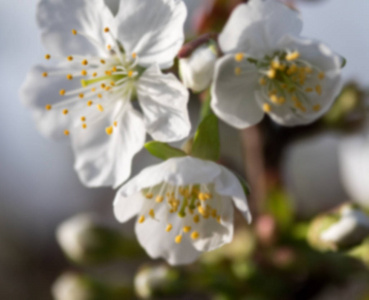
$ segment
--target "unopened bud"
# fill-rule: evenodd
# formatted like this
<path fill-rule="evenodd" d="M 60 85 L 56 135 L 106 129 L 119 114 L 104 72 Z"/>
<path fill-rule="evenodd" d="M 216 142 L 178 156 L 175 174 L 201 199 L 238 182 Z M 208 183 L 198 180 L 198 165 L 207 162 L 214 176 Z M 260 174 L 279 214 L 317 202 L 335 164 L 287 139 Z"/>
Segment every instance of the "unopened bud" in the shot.
<path fill-rule="evenodd" d="M 369 216 L 363 212 L 357 209 L 353 209 L 352 207 L 346 206 L 341 209 L 341 216 L 340 220 L 321 233 L 320 237 L 322 241 L 329 243 L 333 243 L 339 247 L 351 247 L 360 244 L 369 234 Z"/>
<path fill-rule="evenodd" d="M 56 280 L 52 287 L 52 294 L 54 300 L 90 300 L 94 299 L 92 292 L 91 284 L 82 277 L 77 274 L 73 273 L 64 273 Z"/>
<path fill-rule="evenodd" d="M 57 229 L 57 238 L 58 242 L 66 256 L 75 262 L 81 264 L 102 262 L 111 260 L 120 257 L 130 257 L 139 255 L 143 252 L 136 243 L 124 237 L 120 232 L 109 226 L 95 216 L 90 214 L 82 214 L 73 217 L 63 222 Z"/>
<path fill-rule="evenodd" d="M 217 57 L 217 52 L 216 47 L 214 43 L 210 42 L 211 43 L 204 44 L 195 49 L 188 57 L 179 59 L 179 64 L 180 76 L 185 86 L 195 92 L 200 92 L 206 89 L 210 84 L 213 77 L 214 68 Z"/>
<path fill-rule="evenodd" d="M 172 269 L 165 265 L 158 266 L 146 266 L 139 270 L 134 279 L 134 286 L 136 293 L 138 297 L 144 299 L 148 299 L 154 296 L 166 295 L 175 293 L 179 289 L 178 281 L 179 275 L 176 270 Z"/>

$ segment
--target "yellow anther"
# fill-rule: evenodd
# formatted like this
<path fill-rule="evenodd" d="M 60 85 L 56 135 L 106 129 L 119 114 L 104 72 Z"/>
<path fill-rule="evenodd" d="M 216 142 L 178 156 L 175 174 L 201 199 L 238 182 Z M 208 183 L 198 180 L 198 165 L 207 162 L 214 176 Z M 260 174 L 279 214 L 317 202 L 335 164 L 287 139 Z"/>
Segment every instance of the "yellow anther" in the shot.
<path fill-rule="evenodd" d="M 80 99 L 84 98 L 84 94 L 82 93 L 80 93 L 79 96 L 79 98 L 82 98 Z"/>
<path fill-rule="evenodd" d="M 286 101 L 287 100 L 283 97 L 279 97 L 278 100 L 278 102 L 276 103 L 280 104 L 284 104 Z"/>
<path fill-rule="evenodd" d="M 82 70 L 81 73 L 82 76 L 86 76 L 87 75 L 87 71 L 86 70 Z"/>
<path fill-rule="evenodd" d="M 103 83 L 101 85 L 102 90 L 103 89 L 107 86 Z"/>
<path fill-rule="evenodd" d="M 110 70 L 106 70 L 105 73 L 105 75 L 110 76 L 111 76 L 112 72 Z"/>
<path fill-rule="evenodd" d="M 109 27 L 105 27 L 104 30 L 105 33 L 107 33 L 111 30 L 110 29 Z"/>
<path fill-rule="evenodd" d="M 47 72 L 43 72 L 42 75 L 43 77 L 47 77 L 48 75 L 48 73 Z"/>
<path fill-rule="evenodd" d="M 322 80 L 325 78 L 325 73 L 324 72 L 320 72 L 318 75 L 318 77 L 321 81 Z"/>
<path fill-rule="evenodd" d="M 110 84 L 111 86 L 115 86 L 115 82 L 113 81 L 111 81 Z"/>
<path fill-rule="evenodd" d="M 112 48 L 112 47 L 109 43 L 107 46 L 108 51 L 109 50 L 113 49 Z"/>
<path fill-rule="evenodd" d="M 183 232 L 186 233 L 190 232 L 191 230 L 191 226 L 184 226 L 183 228 Z"/>
<path fill-rule="evenodd" d="M 63 88 L 62 90 L 59 91 L 59 94 L 62 96 L 64 96 L 66 92 Z"/>
<path fill-rule="evenodd" d="M 173 227 L 172 224 L 169 224 L 167 225 L 165 230 L 167 231 L 165 232 L 170 232 L 171 231 Z"/>
<path fill-rule="evenodd" d="M 69 61 L 73 61 L 73 56 L 68 56 L 67 59 Z"/>
<path fill-rule="evenodd" d="M 197 223 L 201 220 L 200 219 L 199 215 L 195 215 L 193 218 L 193 220 L 196 224 Z"/>
<path fill-rule="evenodd" d="M 83 123 L 82 126 L 83 129 L 86 129 L 87 128 L 87 124 L 85 123 Z"/>
<path fill-rule="evenodd" d="M 309 93 L 313 91 L 313 88 L 309 87 L 308 86 L 305 90 L 305 92 Z"/>
<path fill-rule="evenodd" d="M 202 206 L 198 206 L 198 211 L 204 218 L 208 218 L 209 217 L 209 213 L 207 209 L 203 208 Z"/>
<path fill-rule="evenodd" d="M 154 209 L 150 209 L 149 213 L 150 217 L 155 218 L 155 214 Z"/>
<path fill-rule="evenodd" d="M 69 111 L 67 110 L 69 109 L 65 109 L 61 112 L 65 115 L 67 115 Z"/>
<path fill-rule="evenodd" d="M 133 70 L 129 70 L 127 75 L 128 77 L 132 77 L 134 73 Z"/>
<path fill-rule="evenodd" d="M 95 72 L 91 75 L 94 77 L 98 76 L 97 75 L 97 72 Z"/>
<path fill-rule="evenodd" d="M 198 195 L 198 199 L 202 201 L 203 201 L 207 200 L 207 198 L 205 194 L 206 193 L 199 193 Z"/>
<path fill-rule="evenodd" d="M 69 130 L 64 130 L 64 135 L 68 136 L 69 134 Z"/>
<path fill-rule="evenodd" d="M 104 110 L 104 107 L 100 104 L 97 104 L 97 109 L 101 112 L 105 111 Z"/>
<path fill-rule="evenodd" d="M 145 215 L 144 217 L 143 215 L 139 217 L 138 222 L 138 223 L 142 224 L 145 220 Z"/>
<path fill-rule="evenodd" d="M 240 75 L 242 71 L 240 67 L 236 67 L 234 71 L 235 75 L 239 76 Z"/>
<path fill-rule="evenodd" d="M 196 231 L 195 231 L 191 233 L 191 237 L 194 241 L 195 240 L 199 238 L 199 233 Z"/>
<path fill-rule="evenodd" d="M 103 59 L 100 60 L 101 64 L 105 64 L 107 62 Z"/>
<path fill-rule="evenodd" d="M 48 104 L 46 105 L 45 106 L 46 111 L 47 110 L 51 110 L 52 109 L 52 105 Z"/>
<path fill-rule="evenodd" d="M 321 85 L 316 85 L 315 90 L 318 95 L 321 95 L 322 93 L 322 89 Z"/>
<path fill-rule="evenodd" d="M 279 61 L 275 59 L 276 60 L 274 60 L 271 62 L 271 66 L 272 68 L 277 70 L 280 69 L 281 65 Z"/>
<path fill-rule="evenodd" d="M 182 235 L 178 235 L 175 237 L 175 241 L 177 244 L 181 243 L 182 239 Z"/>
<path fill-rule="evenodd" d="M 153 194 L 152 193 L 148 193 L 144 196 L 148 199 L 152 199 L 153 198 Z"/>
<path fill-rule="evenodd" d="M 118 126 L 118 122 L 116 121 L 113 122 L 114 127 L 117 127 Z"/>
<path fill-rule="evenodd" d="M 96 88 L 91 88 L 91 92 L 95 92 L 96 90 Z"/>
<path fill-rule="evenodd" d="M 275 78 L 276 74 L 276 70 L 274 69 L 269 69 L 266 74 L 266 76 L 270 78 L 271 79 Z"/>
<path fill-rule="evenodd" d="M 117 67 L 115 66 L 113 66 L 112 70 L 113 72 L 117 72 Z"/>
<path fill-rule="evenodd" d="M 270 99 L 273 103 L 278 104 L 278 96 L 275 94 L 271 94 L 269 97 Z"/>
<path fill-rule="evenodd" d="M 321 110 L 321 106 L 318 104 L 317 104 L 313 106 L 313 111 L 316 112 L 320 111 Z"/>
<path fill-rule="evenodd" d="M 86 120 L 86 118 L 87 117 L 83 116 L 80 118 L 82 122 L 85 122 Z"/>
<path fill-rule="evenodd" d="M 313 72 L 312 68 L 307 66 L 306 68 L 305 66 L 304 72 L 308 74 L 311 74 Z"/>
<path fill-rule="evenodd" d="M 81 64 L 84 65 L 88 65 L 88 61 L 89 60 L 85 59 L 83 60 L 82 60 Z"/>
<path fill-rule="evenodd" d="M 73 78 L 72 74 L 67 74 L 66 77 L 68 80 L 72 80 Z"/>
<path fill-rule="evenodd" d="M 163 196 L 158 195 L 155 200 L 158 204 L 159 203 L 163 202 L 164 198 Z"/>
<path fill-rule="evenodd" d="M 288 68 L 287 73 L 287 75 L 291 75 L 297 72 L 298 68 L 295 64 L 293 64 Z"/>
<path fill-rule="evenodd" d="M 261 77 L 259 80 L 259 84 L 263 86 L 267 84 L 267 82 L 265 78 L 266 77 Z"/>
<path fill-rule="evenodd" d="M 221 216 L 217 216 L 217 218 L 216 218 L 218 223 L 221 223 Z"/>
<path fill-rule="evenodd" d="M 109 91 L 111 88 L 112 87 L 108 86 L 105 88 L 105 91 Z"/>
<path fill-rule="evenodd" d="M 97 96 L 98 98 L 102 98 L 103 97 L 102 94 L 98 94 Z"/>
<path fill-rule="evenodd" d="M 46 60 L 48 60 L 52 57 L 51 56 L 50 54 L 46 54 L 45 57 Z"/>
<path fill-rule="evenodd" d="M 111 135 L 113 132 L 113 127 L 111 126 L 108 127 L 107 126 L 105 130 L 107 135 Z"/>
<path fill-rule="evenodd" d="M 271 112 L 272 108 L 271 107 L 268 103 L 264 103 L 263 106 L 263 111 L 267 113 Z"/>
<path fill-rule="evenodd" d="M 244 54 L 242 53 L 239 53 L 235 54 L 235 60 L 238 62 L 242 61 L 244 57 Z"/>
<path fill-rule="evenodd" d="M 218 217 L 217 216 L 217 210 L 215 209 L 213 209 L 211 213 L 211 216 L 214 218 Z"/>
<path fill-rule="evenodd" d="M 137 53 L 133 52 L 132 54 L 132 58 L 135 59 L 137 57 Z"/>
<path fill-rule="evenodd" d="M 293 51 L 295 52 L 292 52 L 286 55 L 286 60 L 291 61 L 298 59 L 300 57 L 300 53 L 297 51 Z"/>
<path fill-rule="evenodd" d="M 93 102 L 94 101 L 89 100 L 87 103 L 87 106 L 92 106 Z"/>
<path fill-rule="evenodd" d="M 73 35 L 77 35 L 77 30 L 73 29 L 72 28 L 72 33 Z"/>

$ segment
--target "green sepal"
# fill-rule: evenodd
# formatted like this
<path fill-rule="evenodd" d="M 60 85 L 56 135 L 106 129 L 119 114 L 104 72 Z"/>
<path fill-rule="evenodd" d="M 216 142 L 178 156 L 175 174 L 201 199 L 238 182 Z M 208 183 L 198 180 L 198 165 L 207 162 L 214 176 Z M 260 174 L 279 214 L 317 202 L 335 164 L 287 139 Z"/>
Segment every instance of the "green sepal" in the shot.
<path fill-rule="evenodd" d="M 148 152 L 152 155 L 160 159 L 165 160 L 175 157 L 183 157 L 188 155 L 183 151 L 177 148 L 175 148 L 165 143 L 160 142 L 156 141 L 151 141 L 147 143 L 144 146 Z"/>
<path fill-rule="evenodd" d="M 218 126 L 218 120 L 216 116 L 212 113 L 210 113 L 204 118 L 200 124 L 194 137 L 194 141 L 193 142 L 191 155 L 198 158 L 215 161 L 219 160 L 220 154 L 220 144 Z"/>
<path fill-rule="evenodd" d="M 341 64 L 341 69 L 345 67 L 347 62 L 346 58 L 342 56 L 341 57 L 341 61 L 342 59 Z"/>

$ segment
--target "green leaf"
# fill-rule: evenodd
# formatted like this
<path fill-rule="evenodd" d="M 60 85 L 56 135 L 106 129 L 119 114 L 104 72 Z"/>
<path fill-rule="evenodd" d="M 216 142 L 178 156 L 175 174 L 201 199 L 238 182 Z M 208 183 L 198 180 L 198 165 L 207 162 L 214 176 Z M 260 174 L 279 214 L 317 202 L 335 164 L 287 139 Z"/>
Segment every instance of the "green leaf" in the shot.
<path fill-rule="evenodd" d="M 220 145 L 218 127 L 218 120 L 216 116 L 211 113 L 206 116 L 200 124 L 195 135 L 193 144 L 192 149 L 191 155 L 198 158 L 216 161 L 220 158 Z"/>
<path fill-rule="evenodd" d="M 344 68 L 346 65 L 347 61 L 345 57 L 341 56 L 342 61 L 341 64 L 341 68 Z"/>
<path fill-rule="evenodd" d="M 160 159 L 165 160 L 175 157 L 180 157 L 187 156 L 187 154 L 183 151 L 177 148 L 175 148 L 165 143 L 154 141 L 152 141 L 145 144 L 146 151 L 147 150 L 152 155 Z"/>

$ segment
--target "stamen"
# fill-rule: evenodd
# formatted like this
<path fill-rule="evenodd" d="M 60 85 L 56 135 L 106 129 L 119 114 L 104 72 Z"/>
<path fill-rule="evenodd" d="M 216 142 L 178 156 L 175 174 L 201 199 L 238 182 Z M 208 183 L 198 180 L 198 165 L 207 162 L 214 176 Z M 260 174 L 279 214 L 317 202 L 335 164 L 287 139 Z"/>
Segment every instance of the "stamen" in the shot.
<path fill-rule="evenodd" d="M 81 119 L 82 122 L 85 122 L 86 121 L 86 117 L 84 116 L 82 116 Z"/>
<path fill-rule="evenodd" d="M 292 52 L 286 55 L 286 60 L 288 61 L 292 61 L 298 59 L 300 57 L 300 53 L 297 51 L 293 51 L 295 52 Z"/>
<path fill-rule="evenodd" d="M 191 230 L 191 226 L 184 226 L 183 228 L 183 232 L 186 233 L 190 232 Z"/>
<path fill-rule="evenodd" d="M 83 60 L 82 60 L 81 64 L 84 65 L 88 65 L 88 61 L 89 60 L 85 59 Z"/>
<path fill-rule="evenodd" d="M 313 106 L 313 111 L 316 112 L 320 111 L 321 110 L 321 106 L 318 104 Z"/>
<path fill-rule="evenodd" d="M 268 103 L 264 103 L 263 106 L 263 111 L 267 113 L 270 113 L 272 111 L 271 107 Z"/>
<path fill-rule="evenodd" d="M 106 133 L 106 134 L 111 135 L 113 132 L 113 127 L 111 126 L 109 127 L 108 127 L 105 129 Z"/>
<path fill-rule="evenodd" d="M 325 73 L 324 72 L 320 72 L 318 75 L 318 77 L 321 81 L 322 80 L 325 78 Z"/>
<path fill-rule="evenodd" d="M 59 91 L 59 94 L 62 96 L 64 96 L 66 92 L 63 88 L 62 90 Z"/>
<path fill-rule="evenodd" d="M 110 29 L 109 27 L 105 27 L 104 30 L 105 33 L 107 33 L 111 30 Z"/>
<path fill-rule="evenodd" d="M 87 71 L 86 70 L 82 70 L 81 73 L 82 76 L 86 76 L 87 75 Z"/>
<path fill-rule="evenodd" d="M 165 230 L 167 231 L 165 232 L 170 232 L 171 231 L 173 227 L 172 224 L 168 224 Z"/>
<path fill-rule="evenodd" d="M 64 135 L 68 136 L 69 134 L 69 130 L 64 130 Z"/>
<path fill-rule="evenodd" d="M 69 61 L 73 61 L 74 57 L 73 59 L 73 56 L 68 56 L 67 59 Z"/>
<path fill-rule="evenodd" d="M 235 75 L 239 76 L 241 73 L 242 72 L 240 67 L 236 67 L 234 73 L 235 71 Z"/>
<path fill-rule="evenodd" d="M 139 220 L 138 218 L 138 223 L 142 224 L 145 220 L 145 218 L 142 214 L 142 216 L 140 216 Z"/>
<path fill-rule="evenodd" d="M 113 122 L 114 127 L 117 127 L 118 126 L 118 122 L 116 121 Z"/>
<path fill-rule="evenodd" d="M 196 231 L 195 231 L 191 233 L 191 237 L 193 240 L 197 240 L 195 239 L 199 238 L 199 233 Z"/>
<path fill-rule="evenodd" d="M 47 77 L 48 75 L 48 73 L 47 72 L 43 72 L 42 75 L 43 77 Z"/>
<path fill-rule="evenodd" d="M 322 89 L 321 85 L 316 85 L 315 89 L 318 95 L 321 95 L 322 93 Z"/>
<path fill-rule="evenodd" d="M 155 213 L 153 209 L 152 208 L 149 212 L 150 217 L 155 218 Z"/>
<path fill-rule="evenodd" d="M 153 194 L 152 193 L 148 193 L 144 196 L 148 199 L 152 199 L 153 198 Z"/>
<path fill-rule="evenodd" d="M 263 86 L 267 84 L 267 82 L 265 78 L 263 77 L 262 76 L 259 80 L 259 84 Z"/>
<path fill-rule="evenodd" d="M 46 105 L 45 106 L 46 111 L 47 110 L 51 110 L 52 109 L 52 105 L 48 104 Z"/>
<path fill-rule="evenodd" d="M 100 60 L 101 64 L 105 64 L 107 62 L 103 59 Z"/>
<path fill-rule="evenodd" d="M 266 76 L 270 78 L 270 79 L 274 79 L 276 75 L 276 70 L 274 69 L 269 69 L 266 74 Z"/>
<path fill-rule="evenodd" d="M 65 109 L 61 112 L 65 115 L 67 115 L 69 111 L 67 110 L 69 109 Z"/>
<path fill-rule="evenodd" d="M 101 104 L 97 104 L 97 109 L 101 112 L 105 111 L 104 110 L 103 106 Z"/>
<path fill-rule="evenodd" d="M 164 197 L 159 195 L 159 197 L 158 195 L 155 200 L 158 204 L 159 203 L 163 202 L 164 198 Z"/>
<path fill-rule="evenodd" d="M 182 235 L 178 235 L 175 237 L 175 241 L 177 244 L 181 243 L 182 239 Z"/>
<path fill-rule="evenodd" d="M 87 128 L 87 124 L 85 123 L 83 123 L 82 126 L 83 129 L 86 129 Z"/>
<path fill-rule="evenodd" d="M 46 60 L 48 60 L 52 57 L 51 56 L 50 54 L 46 54 L 45 57 Z"/>
<path fill-rule="evenodd" d="M 242 53 L 239 53 L 235 54 L 235 60 L 238 62 L 242 61 L 244 57 L 244 54 Z"/>
<path fill-rule="evenodd" d="M 72 74 L 67 74 L 66 77 L 68 80 L 72 80 L 73 78 Z"/>
<path fill-rule="evenodd" d="M 72 28 L 72 33 L 73 35 L 77 35 L 77 30 L 73 29 Z"/>
<path fill-rule="evenodd" d="M 87 106 L 92 106 L 93 102 L 94 101 L 89 100 L 87 103 Z"/>

